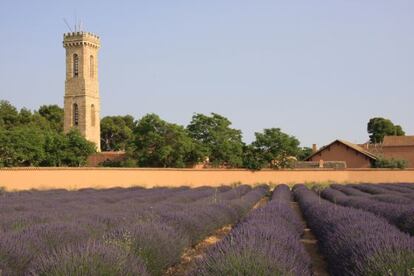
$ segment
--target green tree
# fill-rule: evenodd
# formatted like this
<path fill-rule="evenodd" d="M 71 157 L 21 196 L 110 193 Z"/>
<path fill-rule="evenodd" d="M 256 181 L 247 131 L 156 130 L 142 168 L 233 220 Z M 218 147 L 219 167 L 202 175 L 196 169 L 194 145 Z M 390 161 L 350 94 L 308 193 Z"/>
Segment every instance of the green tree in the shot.
<path fill-rule="evenodd" d="M 263 133 L 256 132 L 255 135 L 256 139 L 247 149 L 247 153 L 245 153 L 245 158 L 244 163 L 247 168 L 254 169 L 258 169 L 266 167 L 275 168 L 284 168 L 292 166 L 292 157 L 296 157 L 300 151 L 299 142 L 295 137 L 284 133 L 278 128 L 271 128 L 269 129 L 264 129 Z"/>
<path fill-rule="evenodd" d="M 302 147 L 301 149 L 300 147 L 297 155 L 297 160 L 302 161 L 303 161 L 307 158 L 312 155 L 313 151 L 312 148 L 308 147 Z"/>
<path fill-rule="evenodd" d="M 192 166 L 200 160 L 201 155 L 197 146 L 194 142 L 188 135 L 183 127 L 178 125 L 169 123 L 163 120 L 157 114 L 148 114 L 139 120 L 134 131 L 134 144 L 133 156 L 137 161 L 139 166 L 144 167 L 183 167 Z"/>
<path fill-rule="evenodd" d="M 94 143 L 87 140 L 82 136 L 78 130 L 74 129 L 68 132 L 65 136 L 65 143 L 63 159 L 63 163 L 67 166 L 85 166 L 88 156 L 96 152 L 96 146 Z"/>
<path fill-rule="evenodd" d="M 18 118 L 19 125 L 27 125 L 31 124 L 33 115 L 31 111 L 29 109 L 23 108 L 19 111 Z"/>
<path fill-rule="evenodd" d="M 0 166 L 5 166 L 9 167 L 14 166 L 39 166 L 42 161 L 45 157 L 44 149 L 45 141 L 43 133 L 38 129 L 24 126 L 6 130 L 0 130 Z"/>
<path fill-rule="evenodd" d="M 16 108 L 7 101 L 1 100 L 0 103 L 0 128 L 10 129 L 19 125 L 19 114 Z"/>
<path fill-rule="evenodd" d="M 110 116 L 104 117 L 101 121 L 101 146 L 103 151 L 112 151 L 125 150 L 132 139 L 133 135 L 133 130 L 135 126 L 133 117 L 129 115 L 125 116 Z"/>
<path fill-rule="evenodd" d="M 203 114 L 195 114 L 187 128 L 189 134 L 198 144 L 203 155 L 209 158 L 210 163 L 214 166 L 239 167 L 243 165 L 243 150 L 244 144 L 242 141 L 242 135 L 240 130 L 232 128 L 230 120 L 216 113 L 211 113 L 210 117 Z"/>
<path fill-rule="evenodd" d="M 261 154 L 259 150 L 251 144 L 246 146 L 245 145 L 243 152 L 243 167 L 247 168 L 254 171 L 256 170 L 260 170 L 265 167 L 267 166 L 266 161 L 263 159 Z"/>
<path fill-rule="evenodd" d="M 67 152 L 73 150 L 68 147 L 68 141 L 67 136 L 62 133 L 59 133 L 55 131 L 45 131 L 45 147 L 44 145 L 45 158 L 40 165 L 43 166 L 47 166 L 58 167 L 68 165 L 67 163 L 71 163 L 66 160 L 68 154 Z"/>
<path fill-rule="evenodd" d="M 391 121 L 391 120 L 379 117 L 371 118 L 367 125 L 367 130 L 370 135 L 369 134 L 370 142 L 373 143 L 382 143 L 384 138 L 384 136 L 391 135 L 400 136 L 404 136 L 405 134 L 401 126 L 397 125 L 394 125 Z"/>
<path fill-rule="evenodd" d="M 57 105 L 43 105 L 38 109 L 38 114 L 44 118 L 49 122 L 51 129 L 52 129 L 58 132 L 63 132 L 64 111 L 62 108 Z"/>

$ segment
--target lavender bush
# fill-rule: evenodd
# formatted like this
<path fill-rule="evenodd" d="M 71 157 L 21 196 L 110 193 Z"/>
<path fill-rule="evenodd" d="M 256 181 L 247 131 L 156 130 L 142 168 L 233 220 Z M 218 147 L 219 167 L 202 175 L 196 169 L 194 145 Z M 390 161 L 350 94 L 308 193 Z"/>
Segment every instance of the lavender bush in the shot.
<path fill-rule="evenodd" d="M 236 223 L 268 190 L 268 186 L 261 186 L 253 189 L 245 184 L 235 187 L 202 187 L 191 189 L 187 187 L 143 189 L 138 187 L 125 189 L 115 188 L 105 190 L 87 189 L 76 191 L 57 190 L 4 193 L 0 199 L 0 269 L 3 275 L 24 275 L 29 273 L 43 275 L 138 275 L 142 274 L 161 275 L 166 268 L 178 262 L 185 248 L 193 245 L 216 229 L 228 224 Z"/>
<path fill-rule="evenodd" d="M 143 263 L 139 258 L 130 256 L 125 252 L 116 247 L 95 241 L 91 241 L 80 245 L 73 245 L 61 248 L 60 250 L 44 255 L 39 256 L 30 271 L 31 274 L 38 275 L 83 275 L 87 276 L 104 275 L 122 275 L 131 276 L 140 275 L 144 276 L 149 275 Z"/>
<path fill-rule="evenodd" d="M 300 237 L 304 227 L 298 215 L 291 209 L 290 205 L 291 194 L 289 188 L 285 185 L 279 185 L 274 192 L 271 201 L 265 206 L 252 211 L 244 221 L 239 224 L 221 241 L 211 248 L 203 259 L 199 260 L 189 274 L 192 275 L 310 275 L 310 260 L 303 246 L 300 242 Z"/>
<path fill-rule="evenodd" d="M 332 275 L 410 275 L 414 267 L 414 239 L 396 228 L 385 220 L 369 212 L 336 205 L 328 201 L 319 198 L 317 194 L 301 185 L 294 188 L 294 193 L 301 207 L 309 225 L 319 240 L 320 249 L 327 259 L 329 270 Z M 331 196 L 335 193 L 342 193 L 331 188 Z"/>
<path fill-rule="evenodd" d="M 396 194 L 391 194 L 388 198 L 386 194 L 382 194 L 364 197 L 360 196 L 348 196 L 344 193 L 336 189 L 328 188 L 321 193 L 321 196 L 329 200 L 334 203 L 371 212 L 377 215 L 385 218 L 392 224 L 396 225 L 403 231 L 414 235 L 414 226 L 410 214 L 414 214 L 414 203 L 409 201 L 405 198 L 399 198 Z M 387 199 L 387 202 L 383 202 L 377 201 L 378 197 L 382 197 L 382 200 Z"/>

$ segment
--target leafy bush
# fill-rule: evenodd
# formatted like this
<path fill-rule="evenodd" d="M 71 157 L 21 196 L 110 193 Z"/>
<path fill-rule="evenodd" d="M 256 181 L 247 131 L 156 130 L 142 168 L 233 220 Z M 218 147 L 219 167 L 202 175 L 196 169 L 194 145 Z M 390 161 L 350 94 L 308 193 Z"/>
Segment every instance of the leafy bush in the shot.
<path fill-rule="evenodd" d="M 376 168 L 384 168 L 401 169 L 405 169 L 407 166 L 407 161 L 405 160 L 390 158 L 392 159 L 381 158 L 379 158 L 373 162 L 373 167 Z"/>

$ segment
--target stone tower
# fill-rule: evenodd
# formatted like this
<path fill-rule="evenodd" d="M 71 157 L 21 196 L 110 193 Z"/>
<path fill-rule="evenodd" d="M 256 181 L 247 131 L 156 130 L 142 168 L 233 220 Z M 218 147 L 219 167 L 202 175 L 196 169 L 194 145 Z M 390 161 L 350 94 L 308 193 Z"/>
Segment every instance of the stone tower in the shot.
<path fill-rule="evenodd" d="M 98 151 L 100 151 L 100 104 L 98 74 L 98 51 L 100 47 L 100 39 L 98 36 L 88 32 L 73 32 L 64 34 L 63 45 L 66 50 L 66 74 L 64 104 L 64 131 L 67 132 L 72 128 L 77 128 L 84 137 L 88 140 L 95 143 Z"/>

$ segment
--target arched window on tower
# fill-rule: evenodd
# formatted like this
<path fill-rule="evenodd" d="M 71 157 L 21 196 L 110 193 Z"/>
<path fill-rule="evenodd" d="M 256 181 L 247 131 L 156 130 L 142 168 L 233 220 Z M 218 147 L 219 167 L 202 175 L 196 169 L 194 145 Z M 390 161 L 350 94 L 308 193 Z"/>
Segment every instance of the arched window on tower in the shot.
<path fill-rule="evenodd" d="M 73 124 L 74 126 L 78 126 L 79 124 L 79 111 L 78 106 L 75 102 L 73 105 Z"/>
<path fill-rule="evenodd" d="M 77 54 L 74 54 L 73 57 L 73 76 L 76 77 L 78 76 L 79 72 L 79 58 Z"/>
<path fill-rule="evenodd" d="M 96 122 L 96 116 L 95 107 L 93 103 L 91 106 L 91 126 L 94 127 Z"/>
<path fill-rule="evenodd" d="M 90 57 L 90 77 L 93 78 L 94 76 L 94 68 L 95 70 L 94 63 L 94 57 L 92 54 Z"/>

